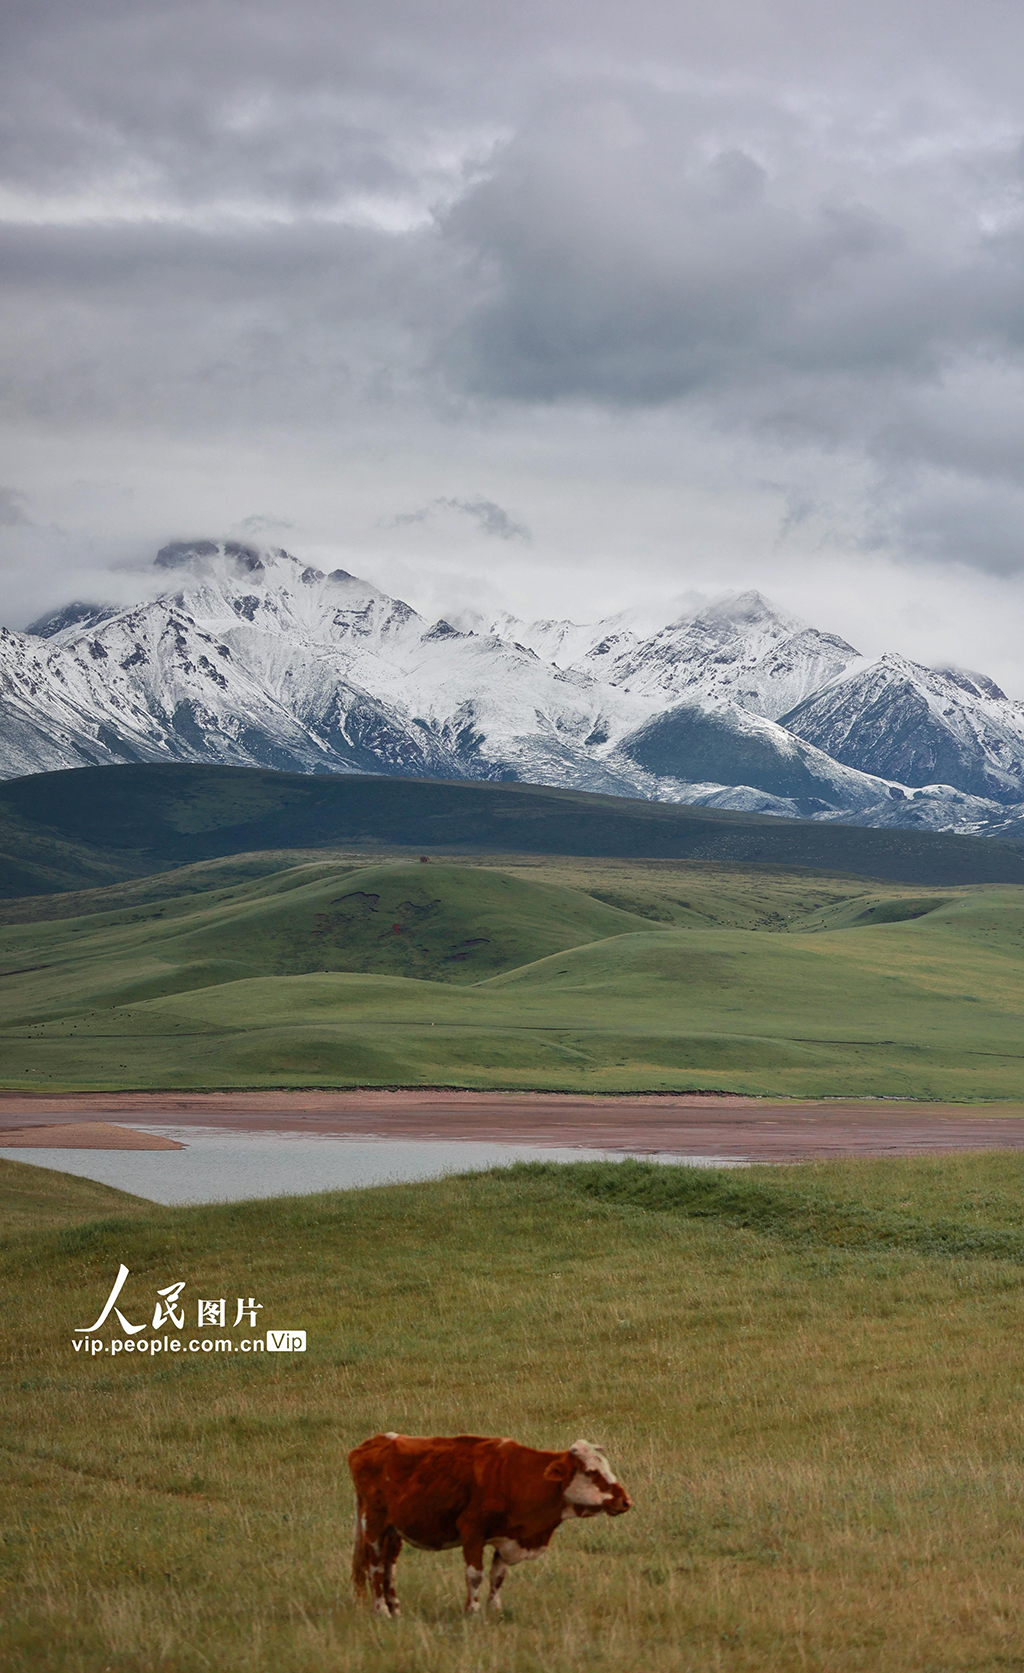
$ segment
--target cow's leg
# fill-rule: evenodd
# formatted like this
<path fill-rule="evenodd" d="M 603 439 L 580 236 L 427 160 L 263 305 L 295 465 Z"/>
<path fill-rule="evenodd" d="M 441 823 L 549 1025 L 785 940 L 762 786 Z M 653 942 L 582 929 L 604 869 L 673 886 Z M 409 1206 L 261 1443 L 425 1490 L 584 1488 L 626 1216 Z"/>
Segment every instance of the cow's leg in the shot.
<path fill-rule="evenodd" d="M 466 1613 L 477 1613 L 480 1608 L 479 1594 L 484 1575 L 484 1548 L 482 1540 L 474 1535 L 465 1539 L 463 1543 L 467 1591 L 466 1606 Z"/>
<path fill-rule="evenodd" d="M 396 1562 L 402 1547 L 402 1538 L 394 1527 L 389 1527 L 383 1535 L 382 1554 L 384 1567 L 383 1578 L 383 1596 L 389 1612 L 391 1616 L 396 1616 L 401 1612 L 394 1585 L 394 1575 Z"/>
<path fill-rule="evenodd" d="M 501 1587 L 509 1568 L 521 1562 L 538 1559 L 544 1547 L 524 1548 L 513 1538 L 504 1537 L 494 1540 L 494 1554 L 490 1574 L 488 1601 L 489 1607 L 500 1611 L 502 1604 L 500 1593 Z"/>
<path fill-rule="evenodd" d="M 352 1565 L 358 1591 L 364 1591 L 367 1579 L 375 1612 L 380 1615 L 390 1617 L 393 1611 L 388 1597 L 389 1583 L 393 1596 L 393 1566 L 402 1542 L 396 1531 L 389 1525 L 386 1511 L 383 1507 L 370 1504 L 359 1506 L 359 1526 L 362 1537 L 361 1567 L 362 1584 L 356 1576 L 356 1562 Z"/>
<path fill-rule="evenodd" d="M 357 1596 L 365 1596 L 367 1587 L 367 1554 L 364 1530 L 366 1517 L 365 1508 L 361 1501 L 357 1501 L 355 1515 L 354 1540 L 352 1563 L 352 1580 Z"/>
<path fill-rule="evenodd" d="M 502 1610 L 501 1588 L 510 1566 L 507 1560 L 495 1549 L 492 1560 L 489 1577 L 488 1607 L 497 1611 Z"/>

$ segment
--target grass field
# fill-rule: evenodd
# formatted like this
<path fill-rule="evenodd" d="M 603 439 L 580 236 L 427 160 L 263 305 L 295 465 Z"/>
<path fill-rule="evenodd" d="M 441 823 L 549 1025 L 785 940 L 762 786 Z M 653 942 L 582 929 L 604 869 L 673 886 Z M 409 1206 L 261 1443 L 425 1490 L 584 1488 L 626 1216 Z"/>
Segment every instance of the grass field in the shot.
<path fill-rule="evenodd" d="M 24 1089 L 428 1084 L 597 1091 L 705 1088 L 780 1095 L 872 1095 L 987 1101 L 1024 1095 L 1024 888 L 1012 885 L 947 888 L 869 884 L 846 877 L 689 863 L 522 859 L 490 867 L 469 861 L 422 865 L 341 855 L 281 868 L 280 857 L 241 856 L 75 897 L 76 917 L 60 895 L 11 904 L 0 932 L 0 1085 Z"/>
<path fill-rule="evenodd" d="M 217 1208 L 148 1211 L 134 1199 L 21 1164 L 0 1164 L 0 1286 L 7 1339 L 3 1368 L 2 1666 L 11 1673 L 573 1673 L 576 1669 L 824 1673 L 994 1673 L 1024 1665 L 1024 1223 L 1024 1158 L 988 1154 L 923 1162 L 846 1163 L 718 1174 L 628 1164 L 530 1168 L 419 1185 Z M 398 1570 L 403 1619 L 382 1624 L 352 1602 L 347 1578 L 352 1508 L 344 1452 L 367 1433 L 391 1427 L 416 1433 L 481 1431 L 554 1448 L 585 1435 L 603 1444 L 636 1503 L 629 1517 L 561 1528 L 542 1562 L 512 1571 L 505 1620 L 463 1619 L 460 1554 L 403 1553 Z M 159 1287 L 185 1278 L 184 1297 L 252 1295 L 264 1303 L 263 1323 L 308 1330 L 306 1355 L 76 1356 L 70 1334 L 94 1317 L 121 1260 L 131 1267 L 122 1305 L 139 1320 Z M 34 1192 L 50 1229 L 24 1229 Z"/>

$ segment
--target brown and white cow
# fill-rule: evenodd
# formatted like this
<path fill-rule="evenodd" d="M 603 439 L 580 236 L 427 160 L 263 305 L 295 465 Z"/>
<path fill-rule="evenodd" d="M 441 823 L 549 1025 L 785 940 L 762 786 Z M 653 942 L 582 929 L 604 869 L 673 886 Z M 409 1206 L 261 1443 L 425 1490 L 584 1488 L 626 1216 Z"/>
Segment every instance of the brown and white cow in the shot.
<path fill-rule="evenodd" d="M 601 1450 L 583 1439 L 564 1451 L 537 1451 L 509 1439 L 472 1436 L 425 1438 L 386 1433 L 367 1439 L 348 1455 L 356 1493 L 356 1521 L 352 1576 L 358 1594 L 365 1594 L 369 1582 L 376 1613 L 390 1617 L 400 1611 L 394 1587 L 394 1566 L 404 1541 L 426 1551 L 462 1548 L 466 1567 L 467 1613 L 478 1611 L 486 1545 L 493 1548 L 487 1604 L 500 1610 L 500 1590 L 509 1566 L 541 1555 L 561 1521 L 600 1514 L 618 1515 L 630 1510 L 632 1501 L 612 1472 Z"/>

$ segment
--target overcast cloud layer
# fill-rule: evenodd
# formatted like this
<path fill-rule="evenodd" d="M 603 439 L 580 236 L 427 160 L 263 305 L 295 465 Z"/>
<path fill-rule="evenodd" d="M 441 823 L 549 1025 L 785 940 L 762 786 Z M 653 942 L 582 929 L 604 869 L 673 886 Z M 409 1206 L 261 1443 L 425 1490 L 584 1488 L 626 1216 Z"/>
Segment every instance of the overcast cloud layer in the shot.
<path fill-rule="evenodd" d="M 3 620 L 14 626 L 69 596 L 136 597 L 141 559 L 170 537 L 247 533 L 362 572 L 431 613 L 466 603 L 580 616 L 753 585 L 861 646 L 981 666 L 1024 697 L 1024 357 L 1024 10 L 1017 0 L 879 0 L 594 4 L 273 4 L 8 0 L 0 73 Z"/>

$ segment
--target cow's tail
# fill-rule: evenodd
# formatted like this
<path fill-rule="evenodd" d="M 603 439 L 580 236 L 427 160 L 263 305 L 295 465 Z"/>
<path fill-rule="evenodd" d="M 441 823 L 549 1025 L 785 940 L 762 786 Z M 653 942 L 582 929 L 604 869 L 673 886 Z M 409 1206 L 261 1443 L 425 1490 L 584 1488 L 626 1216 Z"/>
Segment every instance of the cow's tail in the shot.
<path fill-rule="evenodd" d="M 366 1543 L 360 1504 L 357 1499 L 355 1514 L 353 1555 L 352 1562 L 352 1580 L 357 1595 L 365 1595 L 367 1587 Z"/>

